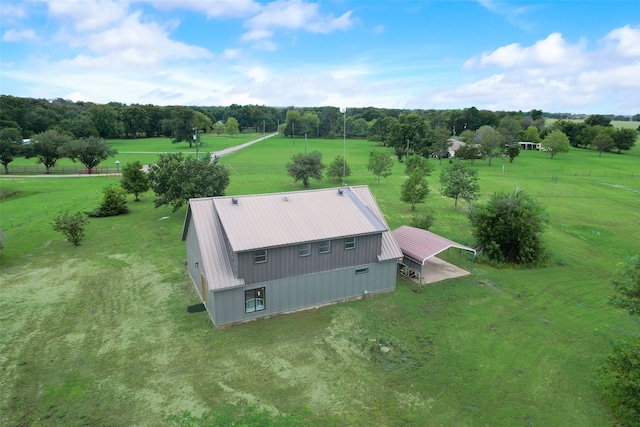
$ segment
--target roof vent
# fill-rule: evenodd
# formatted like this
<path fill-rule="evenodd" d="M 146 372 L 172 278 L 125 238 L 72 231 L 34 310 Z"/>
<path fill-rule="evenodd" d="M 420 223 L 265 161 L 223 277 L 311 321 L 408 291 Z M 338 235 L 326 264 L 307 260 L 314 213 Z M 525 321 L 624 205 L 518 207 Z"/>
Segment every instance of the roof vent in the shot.
<path fill-rule="evenodd" d="M 238 205 L 238 198 L 234 197 L 230 200 L 232 200 L 232 204 L 234 205 Z"/>
<path fill-rule="evenodd" d="M 343 191 L 344 192 L 342 188 L 339 188 L 338 190 L 338 194 L 341 195 L 343 195 Z"/>
<path fill-rule="evenodd" d="M 287 202 L 288 201 L 288 197 L 286 196 L 284 196 L 283 199 L 284 202 Z"/>

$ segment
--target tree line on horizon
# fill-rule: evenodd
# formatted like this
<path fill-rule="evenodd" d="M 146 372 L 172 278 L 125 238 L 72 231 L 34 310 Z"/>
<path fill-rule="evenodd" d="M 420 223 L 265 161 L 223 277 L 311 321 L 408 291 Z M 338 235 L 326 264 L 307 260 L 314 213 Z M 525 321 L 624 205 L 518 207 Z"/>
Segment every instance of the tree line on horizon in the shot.
<path fill-rule="evenodd" d="M 145 137 L 173 136 L 176 121 L 189 122 L 188 135 L 195 126 L 201 131 L 212 132 L 216 122 L 225 123 L 231 116 L 237 120 L 239 131 L 266 132 L 282 131 L 287 135 L 326 138 L 345 136 L 349 138 L 365 138 L 374 121 L 386 118 L 398 118 L 403 114 L 416 113 L 436 127 L 448 128 L 452 133 L 459 134 L 466 130 L 474 131 L 484 125 L 497 126 L 506 115 L 524 119 L 524 129 L 543 117 L 568 120 L 585 119 L 590 116 L 570 113 L 552 113 L 534 109 L 529 112 L 515 111 L 491 111 L 472 107 L 461 109 L 392 109 L 372 107 L 348 108 L 344 116 L 337 107 L 330 106 L 312 107 L 273 107 L 261 105 L 197 106 L 160 106 L 112 102 L 105 104 L 67 100 L 60 98 L 51 100 L 0 95 L 0 128 L 17 128 L 24 138 L 52 129 L 72 134 L 75 138 L 90 137 L 99 137 L 107 139 Z M 608 115 L 597 115 L 609 120 L 640 120 L 640 113 L 632 116 Z"/>
<path fill-rule="evenodd" d="M 375 107 L 351 108 L 343 113 L 336 107 L 298 108 L 280 108 L 254 105 L 219 107 L 160 106 L 116 103 L 100 104 L 62 100 L 47 100 L 1 95 L 0 100 L 0 162 L 6 167 L 17 156 L 38 157 L 47 168 L 55 166 L 55 160 L 46 160 L 38 150 L 36 139 L 26 148 L 21 139 L 56 134 L 76 142 L 73 153 L 56 152 L 54 156 L 76 158 L 90 170 L 102 157 L 109 155 L 108 148 L 97 142 L 102 139 L 152 137 L 168 137 L 174 143 L 199 143 L 198 132 L 234 135 L 241 132 L 279 132 L 285 137 L 337 138 L 341 137 L 366 139 L 393 148 L 399 160 L 412 154 L 441 159 L 448 157 L 453 138 L 465 143 L 455 156 L 473 160 L 487 158 L 490 166 L 493 156 L 507 156 L 511 162 L 519 155 L 519 141 L 542 143 L 559 140 L 553 147 L 546 145 L 552 156 L 559 152 L 568 151 L 567 140 L 570 147 L 595 147 L 600 153 L 615 150 L 619 153 L 629 150 L 635 145 L 637 130 L 612 127 L 610 116 L 592 115 L 581 121 L 560 119 L 546 127 L 544 111 L 534 109 L 528 112 L 480 110 L 474 107 L 449 110 L 384 109 Z M 562 132 L 555 138 L 546 138 L 555 132 Z M 98 156 L 95 152 L 99 145 L 102 151 Z M 82 162 L 82 156 L 92 158 Z"/>

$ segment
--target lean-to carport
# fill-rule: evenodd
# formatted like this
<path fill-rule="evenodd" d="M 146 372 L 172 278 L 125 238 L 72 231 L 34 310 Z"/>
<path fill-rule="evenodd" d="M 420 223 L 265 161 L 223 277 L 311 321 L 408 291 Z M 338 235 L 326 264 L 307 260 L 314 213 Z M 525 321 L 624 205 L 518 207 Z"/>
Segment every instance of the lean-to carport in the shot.
<path fill-rule="evenodd" d="M 427 261 L 432 258 L 436 262 L 435 256 L 440 253 L 451 248 L 460 249 L 458 265 L 461 263 L 461 259 L 462 251 L 472 252 L 473 256 L 471 263 L 471 272 L 473 269 L 473 263 L 476 254 L 475 250 L 425 230 L 408 226 L 402 226 L 392 232 L 403 253 L 403 259 L 400 266 L 401 272 L 409 277 L 418 279 L 419 283 L 423 283 L 423 270 Z M 438 263 L 434 263 L 434 268 L 437 265 L 442 266 L 446 264 L 451 265 L 441 260 L 437 259 Z M 446 274 L 441 278 L 446 278 Z"/>

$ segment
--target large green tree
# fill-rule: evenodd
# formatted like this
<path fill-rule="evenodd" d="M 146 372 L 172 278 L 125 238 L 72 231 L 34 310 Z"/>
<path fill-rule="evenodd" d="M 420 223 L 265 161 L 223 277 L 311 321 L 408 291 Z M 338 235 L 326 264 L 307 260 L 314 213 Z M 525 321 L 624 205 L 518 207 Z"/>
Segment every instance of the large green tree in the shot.
<path fill-rule="evenodd" d="M 478 175 L 478 171 L 467 166 L 463 162 L 457 161 L 448 167 L 442 170 L 440 177 L 440 191 L 443 196 L 447 197 L 454 198 L 454 207 L 457 207 L 457 202 L 459 198 L 463 199 L 470 202 L 476 199 L 479 192 Z"/>
<path fill-rule="evenodd" d="M 416 169 L 403 183 L 401 189 L 401 201 L 402 201 L 411 205 L 411 210 L 415 210 L 416 203 L 417 204 L 423 203 L 430 190 L 424 174 L 421 170 Z"/>
<path fill-rule="evenodd" d="M 599 152 L 599 157 L 601 157 L 603 151 L 610 151 L 614 146 L 614 140 L 611 134 L 613 132 L 607 132 L 603 130 L 598 133 L 593 140 L 593 144 Z M 603 128 L 606 129 L 612 129 L 610 128 Z"/>
<path fill-rule="evenodd" d="M 617 148 L 619 155 L 623 151 L 631 150 L 635 144 L 636 140 L 638 136 L 638 131 L 630 128 L 616 128 L 613 134 L 614 146 L 616 150 Z"/>
<path fill-rule="evenodd" d="M 149 181 L 151 189 L 156 193 L 155 206 L 170 205 L 174 212 L 179 209 L 192 198 L 221 196 L 225 194 L 225 190 L 229 183 L 229 171 L 227 167 L 219 163 L 217 159 L 213 161 L 207 156 L 197 159 L 193 157 L 186 157 L 181 153 L 160 154 L 156 164 L 149 166 Z"/>
<path fill-rule="evenodd" d="M 386 177 L 391 175 L 393 166 L 393 159 L 386 152 L 374 150 L 370 154 L 369 161 L 367 165 L 367 169 L 374 174 L 377 180 L 378 185 L 382 177 Z"/>
<path fill-rule="evenodd" d="M 225 133 L 230 136 L 233 137 L 238 134 L 239 134 L 239 125 L 237 120 L 233 117 L 229 117 L 226 122 L 225 125 Z"/>
<path fill-rule="evenodd" d="M 123 108 L 120 114 L 123 124 L 125 132 L 137 139 L 138 134 L 148 127 L 148 122 L 150 119 L 149 114 L 147 109 L 140 105 L 134 105 L 136 104 Z M 146 135 L 149 137 L 152 135 Z"/>
<path fill-rule="evenodd" d="M 325 166 L 322 162 L 322 153 L 315 151 L 310 153 L 298 153 L 292 156 L 291 161 L 286 164 L 287 173 L 294 179 L 294 182 L 302 181 L 303 187 L 307 188 L 309 184 L 309 180 L 312 178 L 317 180 L 321 180 L 323 176 L 323 170 Z"/>
<path fill-rule="evenodd" d="M 9 174 L 8 166 L 14 159 L 17 156 L 22 153 L 23 145 L 22 140 L 22 136 L 17 128 L 5 128 L 0 130 L 0 163 L 4 166 L 5 174 Z"/>
<path fill-rule="evenodd" d="M 611 126 L 611 119 L 605 116 L 599 114 L 595 114 L 588 117 L 584 120 L 584 123 L 589 126 Z"/>
<path fill-rule="evenodd" d="M 149 190 L 149 182 L 147 174 L 143 169 L 143 166 L 139 160 L 132 163 L 128 163 L 123 167 L 121 183 L 122 188 L 130 194 L 135 194 L 135 201 L 139 201 L 139 194 L 143 193 Z"/>
<path fill-rule="evenodd" d="M 535 263 L 545 258 L 545 251 L 541 236 L 548 223 L 548 219 L 544 207 L 523 191 L 516 190 L 512 193 L 496 193 L 484 204 L 473 205 L 469 212 L 474 236 L 480 249 L 493 261 L 521 264 Z"/>
<path fill-rule="evenodd" d="M 89 109 L 89 114 L 100 137 L 105 138 L 120 138 L 124 133 L 124 127 L 119 116 L 119 109 L 114 105 L 106 104 L 108 105 L 92 105 Z"/>
<path fill-rule="evenodd" d="M 448 128 L 441 127 L 437 127 L 432 133 L 433 142 L 432 147 L 432 152 L 437 156 L 439 160 L 439 164 L 442 165 L 442 159 L 448 157 L 449 153 L 448 149 L 452 146 L 453 142 L 451 140 L 451 134 Z"/>
<path fill-rule="evenodd" d="M 543 139 L 541 145 L 546 151 L 550 153 L 552 159 L 556 154 L 561 153 L 565 153 L 569 152 L 570 145 L 568 137 L 561 131 L 553 131 Z"/>
<path fill-rule="evenodd" d="M 170 117 L 162 120 L 162 128 L 165 135 L 171 136 L 172 143 L 188 142 L 191 148 L 193 141 L 194 127 L 193 123 L 195 116 L 195 111 L 189 107 L 179 106 L 171 107 L 170 113 Z"/>
<path fill-rule="evenodd" d="M 504 139 L 501 133 L 497 131 L 495 127 L 483 125 L 476 131 L 475 138 L 475 142 L 481 145 L 482 148 L 488 159 L 488 166 L 491 166 L 494 155 L 496 151 L 500 151 L 499 149 L 503 143 Z"/>
<path fill-rule="evenodd" d="M 461 160 L 470 160 L 470 164 L 473 165 L 475 160 L 484 159 L 484 153 L 480 145 L 476 144 L 475 142 L 471 141 L 472 142 L 467 142 L 458 147 L 455 152 L 455 157 Z M 470 132 L 469 130 L 464 132 Z"/>
<path fill-rule="evenodd" d="M 535 143 L 539 143 L 540 141 L 540 135 L 539 131 L 537 127 L 533 125 L 531 125 L 527 127 L 527 128 L 524 132 L 522 137 L 522 141 L 530 142 Z"/>
<path fill-rule="evenodd" d="M 61 154 L 75 162 L 78 161 L 86 167 L 88 173 L 101 162 L 117 154 L 117 150 L 110 147 L 108 143 L 104 139 L 96 137 L 90 137 L 67 141 L 60 149 Z"/>
<path fill-rule="evenodd" d="M 65 157 L 61 150 L 63 146 L 71 140 L 71 136 L 59 132 L 55 130 L 47 130 L 47 131 L 34 135 L 31 139 L 27 153 L 27 157 L 35 157 L 38 159 L 38 163 L 42 163 L 45 167 L 47 175 L 50 173 L 50 168 L 54 167 L 59 159 Z"/>

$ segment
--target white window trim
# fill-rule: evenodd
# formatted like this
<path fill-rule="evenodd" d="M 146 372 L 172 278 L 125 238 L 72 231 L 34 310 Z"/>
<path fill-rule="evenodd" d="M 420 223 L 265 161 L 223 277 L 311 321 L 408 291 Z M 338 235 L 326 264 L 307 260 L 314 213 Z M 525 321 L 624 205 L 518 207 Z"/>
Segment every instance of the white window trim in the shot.
<path fill-rule="evenodd" d="M 319 242 L 318 249 L 318 253 L 321 254 L 326 254 L 331 252 L 331 248 L 332 244 L 331 245 L 331 240 L 326 240 L 328 241 L 323 241 Z M 324 244 L 328 244 L 328 250 L 322 251 L 322 246 L 323 242 Z"/>
<path fill-rule="evenodd" d="M 260 250 L 255 250 L 253 255 L 254 257 L 254 264 L 266 263 L 268 259 L 268 252 L 266 249 L 262 249 Z M 257 261 L 256 258 L 258 257 L 257 252 L 260 251 L 264 251 L 264 260 Z M 262 258 L 262 256 L 259 257 Z"/>
<path fill-rule="evenodd" d="M 309 243 L 305 244 L 301 244 L 298 246 L 299 252 L 299 257 L 306 257 L 311 255 L 311 244 Z"/>
<path fill-rule="evenodd" d="M 350 238 L 345 238 L 344 243 L 344 249 L 347 250 L 352 250 L 356 248 L 356 237 L 348 237 Z M 350 240 L 353 242 L 351 247 L 347 247 L 348 244 L 351 245 Z"/>

